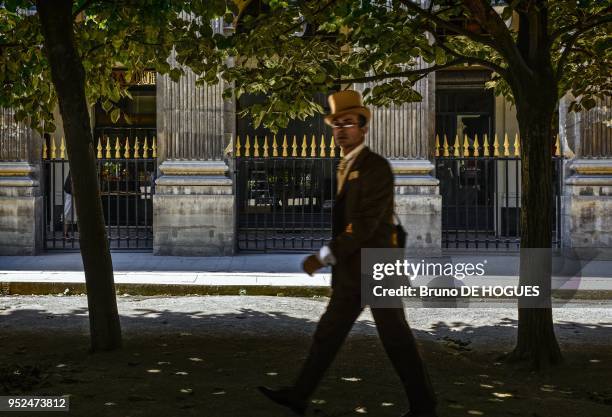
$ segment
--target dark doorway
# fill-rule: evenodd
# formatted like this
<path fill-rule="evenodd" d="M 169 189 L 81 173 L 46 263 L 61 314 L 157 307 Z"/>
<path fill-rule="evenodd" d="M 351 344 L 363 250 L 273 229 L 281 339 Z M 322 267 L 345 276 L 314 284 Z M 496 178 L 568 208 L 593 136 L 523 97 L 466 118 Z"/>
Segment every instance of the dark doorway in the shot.
<path fill-rule="evenodd" d="M 485 155 L 485 137 L 490 148 L 494 129 L 494 96 L 491 90 L 484 88 L 484 82 L 489 74 L 485 72 L 464 71 L 466 72 L 445 72 L 439 76 L 436 86 L 436 134 L 442 146 L 447 145 L 449 153 L 447 157 L 436 158 L 436 174 L 440 182 L 440 193 L 442 197 L 442 224 L 443 238 L 451 233 L 466 232 L 488 234 L 494 232 L 495 164 L 477 156 Z M 489 154 L 492 149 L 486 149 Z"/>

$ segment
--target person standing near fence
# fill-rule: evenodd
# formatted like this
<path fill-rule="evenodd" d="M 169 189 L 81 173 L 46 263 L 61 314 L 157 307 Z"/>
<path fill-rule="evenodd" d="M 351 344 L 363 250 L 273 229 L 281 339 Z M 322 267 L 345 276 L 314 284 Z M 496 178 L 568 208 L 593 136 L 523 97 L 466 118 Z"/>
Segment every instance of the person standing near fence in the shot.
<path fill-rule="evenodd" d="M 72 195 L 73 193 L 71 175 L 69 171 L 64 183 L 63 189 L 64 193 L 63 227 L 64 238 L 68 238 L 68 223 L 74 224 L 77 220 L 76 210 L 74 206 L 73 197 Z"/>

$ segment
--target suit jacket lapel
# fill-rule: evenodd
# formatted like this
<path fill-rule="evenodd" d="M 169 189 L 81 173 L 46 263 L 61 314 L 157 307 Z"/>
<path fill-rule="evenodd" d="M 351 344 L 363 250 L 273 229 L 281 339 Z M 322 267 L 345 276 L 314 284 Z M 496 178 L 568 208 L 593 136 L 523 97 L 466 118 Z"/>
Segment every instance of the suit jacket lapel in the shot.
<path fill-rule="evenodd" d="M 370 152 L 368 147 L 366 145 L 359 153 L 356 158 L 351 165 L 350 169 L 347 173 L 342 188 L 336 197 L 336 202 L 343 198 L 346 193 L 349 174 L 354 171 L 358 170 L 362 162 L 368 153 Z"/>

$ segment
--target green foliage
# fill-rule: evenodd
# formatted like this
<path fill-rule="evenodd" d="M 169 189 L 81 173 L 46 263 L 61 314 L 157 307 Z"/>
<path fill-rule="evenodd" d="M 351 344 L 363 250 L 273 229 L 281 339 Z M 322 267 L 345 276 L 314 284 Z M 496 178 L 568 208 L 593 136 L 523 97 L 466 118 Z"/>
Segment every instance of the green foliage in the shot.
<path fill-rule="evenodd" d="M 75 38 L 86 73 L 86 92 L 90 104 L 101 99 L 104 110 L 117 117 L 115 102 L 129 95 L 127 87 L 111 77 L 112 69 L 120 63 L 128 80 L 137 72 L 151 68 L 177 81 L 187 66 L 197 74 L 199 84 L 214 84 L 222 80 L 226 88 L 223 96 L 237 98 L 246 93 L 265 97 L 263 102 L 245 109 L 243 114 L 253 117 L 254 122 L 274 130 L 287 125 L 290 119 L 302 119 L 325 111 L 312 97 L 366 82 L 364 94 L 367 103 L 383 106 L 421 100 L 413 85 L 429 72 L 440 68 L 476 65 L 493 70 L 493 78 L 486 84 L 511 101 L 519 79 L 531 76 L 526 68 L 552 67 L 551 74 L 541 82 L 554 82 L 560 97 L 569 91 L 577 98 L 570 108 L 577 110 L 589 108 L 611 91 L 610 4 L 603 0 L 550 0 L 536 10 L 533 2 L 514 0 L 496 10 L 505 22 L 501 35 L 490 23 L 496 19 L 479 17 L 467 0 L 438 0 L 430 10 L 418 8 L 409 0 L 264 0 L 262 11 L 255 15 L 242 13 L 236 30 L 226 34 L 213 33 L 210 20 L 223 15 L 228 23 L 236 19 L 238 9 L 233 0 L 192 1 L 144 0 L 117 2 L 77 0 L 74 5 L 75 12 L 85 5 L 84 13 L 74 19 Z M 14 107 L 18 119 L 29 118 L 33 126 L 50 130 L 55 98 L 47 63 L 41 47 L 42 40 L 36 12 L 24 13 L 32 2 L 12 0 L 0 7 L 0 106 Z M 517 19 L 526 19 L 526 13 L 546 14 L 548 40 L 519 59 L 512 51 L 520 45 Z M 481 0 L 484 8 L 491 2 Z M 453 32 L 453 25 L 461 28 Z"/>
<path fill-rule="evenodd" d="M 89 104 L 101 100 L 103 109 L 109 113 L 113 121 L 118 120 L 120 113 L 115 104 L 123 97 L 129 97 L 128 86 L 112 76 L 113 69 L 119 67 L 125 70 L 125 80 L 129 82 L 136 73 L 151 69 L 177 80 L 184 71 L 171 62 L 169 58 L 174 46 L 181 50 L 176 60 L 189 60 L 193 65 L 194 69 L 209 79 L 211 71 L 216 79 L 217 66 L 208 63 L 208 57 L 217 55 L 213 41 L 210 20 L 225 13 L 226 1 L 219 0 L 207 1 L 134 0 L 123 2 L 91 1 L 79 0 L 74 2 L 74 37 L 86 75 L 86 93 Z M 4 1 L 4 7 L 0 6 L 0 81 L 2 85 L 0 96 L 0 106 L 15 108 L 17 119 L 22 120 L 28 118 L 31 125 L 39 130 L 54 131 L 52 112 L 57 101 L 44 51 L 40 23 L 32 1 Z M 189 45 L 180 44 L 186 39 L 190 41 Z"/>
<path fill-rule="evenodd" d="M 581 109 L 594 104 L 596 98 L 610 93 L 610 23 L 600 22 L 587 30 L 598 18 L 610 13 L 609 3 L 601 0 L 550 0 L 537 9 L 532 1 L 514 0 L 497 9 L 503 30 L 490 25 L 491 18 L 479 16 L 466 0 L 436 0 L 431 10 L 418 9 L 409 0 L 346 0 L 326 1 L 322 0 L 280 1 L 266 0 L 270 8 L 253 16 L 241 15 L 238 31 L 226 36 L 216 36 L 214 40 L 219 52 L 233 58 L 229 62 L 215 61 L 222 77 L 229 87 L 224 96 L 239 96 L 245 93 L 258 94 L 265 97 L 264 102 L 245 109 L 243 114 L 252 116 L 255 123 L 273 129 L 286 126 L 290 118 L 304 118 L 323 109 L 309 98 L 360 83 L 377 80 L 364 91 L 366 103 L 385 106 L 420 100 L 420 96 L 412 86 L 427 73 L 422 67 L 429 67 L 431 71 L 446 66 L 478 66 L 491 69 L 493 75 L 487 86 L 511 101 L 520 79 L 530 76 L 525 68 L 552 67 L 551 81 L 558 86 L 558 97 L 571 91 L 578 99 L 572 108 Z M 548 42 L 537 43 L 537 50 L 525 53 L 520 59 L 512 50 L 519 49 L 518 19 L 525 19 L 528 13 L 546 14 Z M 564 58 L 562 52 L 577 31 L 581 32 Z M 181 64 L 192 67 L 198 63 L 182 54 Z M 485 10 L 491 2 L 482 0 Z M 461 31 L 452 31 L 452 25 L 460 27 Z M 302 36 L 304 23 L 309 25 Z"/>

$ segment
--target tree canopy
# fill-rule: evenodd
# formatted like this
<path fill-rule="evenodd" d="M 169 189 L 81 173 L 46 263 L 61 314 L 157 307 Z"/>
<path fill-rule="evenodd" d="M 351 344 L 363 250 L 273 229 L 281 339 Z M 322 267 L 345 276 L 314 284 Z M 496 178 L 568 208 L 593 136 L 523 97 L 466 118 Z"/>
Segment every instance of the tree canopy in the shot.
<path fill-rule="evenodd" d="M 118 120 L 120 113 L 116 105 L 122 97 L 129 97 L 128 84 L 135 75 L 146 70 L 154 70 L 177 80 L 183 72 L 171 64 L 169 58 L 175 45 L 183 51 L 180 44 L 183 39 L 198 38 L 198 53 L 213 57 L 217 53 L 212 42 L 213 29 L 209 20 L 226 12 L 226 1 L 207 1 L 181 2 L 161 0 L 96 1 L 88 0 L 73 1 L 74 40 L 82 61 L 85 72 L 87 98 L 90 105 L 100 101 L 104 109 L 110 113 L 112 120 Z M 15 117 L 19 121 L 29 118 L 31 125 L 39 130 L 54 131 L 52 112 L 57 103 L 57 97 L 51 82 L 50 67 L 43 50 L 43 35 L 40 21 L 33 1 L 9 0 L 0 5 L 0 80 L 2 87 L 0 98 L 0 107 L 12 107 L 15 111 Z M 120 67 L 124 72 L 123 77 L 114 77 L 112 71 Z M 206 69 L 206 65 L 193 63 L 196 69 L 202 71 Z M 195 62 L 196 56 L 180 57 Z"/>
<path fill-rule="evenodd" d="M 562 0 L 538 1 L 516 0 L 506 3 L 477 0 L 432 0 L 421 4 L 407 0 L 331 0 L 323 1 L 237 0 L 225 19 L 234 22 L 235 30 L 230 36 L 215 35 L 215 45 L 231 60 L 215 63 L 223 77 L 235 89 L 226 91 L 228 98 L 233 91 L 238 98 L 244 93 L 265 94 L 264 101 L 247 109 L 257 125 L 261 123 L 267 127 L 284 127 L 292 117 L 302 119 L 324 110 L 312 99 L 317 92 L 326 93 L 340 85 L 376 81 L 374 88 L 364 91 L 366 102 L 377 106 L 421 100 L 420 94 L 413 88 L 415 81 L 438 69 L 478 65 L 491 70 L 494 74 L 489 86 L 512 101 L 516 86 L 534 74 L 534 68 L 551 65 L 549 77 L 556 84 L 559 98 L 569 92 L 577 98 L 570 107 L 575 110 L 589 109 L 597 103 L 595 99 L 611 93 L 612 53 L 610 33 L 612 18 L 610 3 L 604 0 Z M 204 74 L 198 62 L 216 60 L 195 51 L 209 42 L 181 42 L 179 61 Z"/>

